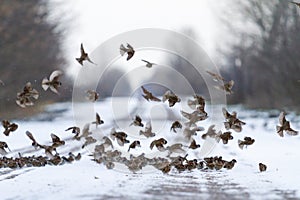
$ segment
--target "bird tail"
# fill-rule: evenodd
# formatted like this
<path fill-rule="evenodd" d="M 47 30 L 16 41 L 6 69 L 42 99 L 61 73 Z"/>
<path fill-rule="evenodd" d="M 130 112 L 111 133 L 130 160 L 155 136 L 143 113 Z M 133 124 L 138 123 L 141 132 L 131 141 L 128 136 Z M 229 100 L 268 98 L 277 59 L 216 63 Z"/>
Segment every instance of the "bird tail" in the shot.
<path fill-rule="evenodd" d="M 242 140 L 238 140 L 238 145 L 240 149 L 243 149 L 244 148 L 244 144 Z"/>
<path fill-rule="evenodd" d="M 42 88 L 46 91 L 49 87 L 49 80 L 46 78 L 45 77 L 42 81 Z"/>

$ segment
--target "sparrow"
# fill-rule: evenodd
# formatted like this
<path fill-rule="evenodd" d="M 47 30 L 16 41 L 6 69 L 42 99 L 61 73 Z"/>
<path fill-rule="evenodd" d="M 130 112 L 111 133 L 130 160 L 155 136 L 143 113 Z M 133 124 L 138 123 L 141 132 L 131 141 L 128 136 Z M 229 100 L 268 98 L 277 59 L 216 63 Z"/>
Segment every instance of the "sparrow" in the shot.
<path fill-rule="evenodd" d="M 100 125 L 104 123 L 103 119 L 102 121 L 99 114 L 97 112 L 96 114 L 96 121 L 92 122 L 92 124 L 96 124 L 96 129 L 98 126 L 99 125 Z"/>
<path fill-rule="evenodd" d="M 223 90 L 227 93 L 225 94 L 233 94 L 232 88 L 234 84 L 234 82 L 235 81 L 231 80 L 227 82 L 226 81 L 223 85 L 219 86 L 216 86 L 217 89 Z"/>
<path fill-rule="evenodd" d="M 155 101 L 160 102 L 161 100 L 153 95 L 152 93 L 147 90 L 142 86 L 141 87 L 143 91 L 144 95 L 142 95 L 147 101 L 151 100 L 149 101 Z"/>
<path fill-rule="evenodd" d="M 225 161 L 224 168 L 228 169 L 228 170 L 233 168 L 235 164 L 236 163 L 238 162 L 234 159 L 230 160 L 232 161 Z"/>
<path fill-rule="evenodd" d="M 13 132 L 17 130 L 18 126 L 17 124 L 9 122 L 8 120 L 3 120 L 2 123 L 3 128 L 5 129 L 3 133 L 4 135 L 9 136 L 10 132 Z"/>
<path fill-rule="evenodd" d="M 104 140 L 103 144 L 105 148 L 111 147 L 113 149 L 114 148 L 111 140 L 106 136 L 105 135 L 102 139 Z"/>
<path fill-rule="evenodd" d="M 222 133 L 221 133 L 217 136 L 222 140 L 223 144 L 227 144 L 228 142 L 228 140 L 233 140 L 233 136 L 232 136 L 230 131 Z"/>
<path fill-rule="evenodd" d="M 145 131 L 140 130 L 139 133 L 139 135 L 143 135 L 148 138 L 150 137 L 154 137 L 156 135 L 153 131 L 152 133 L 152 126 L 150 121 L 148 122 L 147 122 L 145 127 Z"/>
<path fill-rule="evenodd" d="M 7 153 L 5 149 L 6 148 L 10 151 L 11 151 L 8 146 L 6 142 L 0 141 L 0 154 L 4 155 L 7 154 Z"/>
<path fill-rule="evenodd" d="M 206 115 L 202 115 L 204 114 L 198 111 L 197 110 L 192 112 L 193 113 L 188 113 L 181 110 L 181 112 L 180 110 L 182 116 L 189 120 L 189 121 L 185 123 L 186 126 L 191 127 L 191 126 L 196 124 L 198 121 L 202 121 L 208 118 L 208 116 Z"/>
<path fill-rule="evenodd" d="M 99 94 L 94 90 L 87 90 L 86 92 L 87 94 L 86 99 L 92 102 L 94 102 L 98 100 L 99 98 Z"/>
<path fill-rule="evenodd" d="M 222 82 L 226 80 L 221 76 L 215 73 L 208 71 L 206 71 L 208 74 L 212 76 L 213 80 L 218 82 L 218 81 Z"/>
<path fill-rule="evenodd" d="M 124 146 L 125 143 L 130 143 L 130 141 L 125 138 L 127 138 L 127 134 L 124 132 L 118 132 L 114 129 L 116 128 L 112 128 L 111 133 L 110 135 L 113 140 L 115 140 L 115 138 L 120 146 Z"/>
<path fill-rule="evenodd" d="M 122 57 L 126 52 L 127 54 L 127 61 L 131 59 L 133 56 L 135 52 L 135 51 L 131 45 L 127 43 L 127 48 L 125 48 L 125 47 L 122 43 L 120 46 L 120 53 Z"/>
<path fill-rule="evenodd" d="M 80 128 L 75 126 L 71 127 L 70 127 L 65 130 L 66 131 L 72 130 L 72 133 L 76 135 L 72 138 L 77 139 L 78 139 L 80 134 Z"/>
<path fill-rule="evenodd" d="M 171 165 L 168 163 L 163 167 L 159 169 L 165 174 L 169 172 L 170 172 L 171 168 Z"/>
<path fill-rule="evenodd" d="M 244 138 L 243 142 L 242 140 L 238 140 L 238 145 L 242 150 L 244 147 L 244 146 L 248 147 L 246 146 L 251 145 L 255 142 L 255 139 L 253 139 L 250 137 L 244 137 Z"/>
<path fill-rule="evenodd" d="M 259 163 L 259 168 L 260 172 L 266 171 L 267 167 L 265 164 L 261 163 Z"/>
<path fill-rule="evenodd" d="M 85 141 L 83 145 L 82 144 L 82 149 L 86 147 L 86 146 L 97 142 L 97 140 L 91 136 L 87 136 L 86 138 L 85 136 Z"/>
<path fill-rule="evenodd" d="M 242 121 L 237 118 L 237 114 L 234 110 L 231 115 L 225 108 L 222 108 L 222 111 L 225 118 L 226 122 L 224 122 L 224 123 L 226 130 L 232 129 L 236 131 L 237 132 L 241 132 L 242 130 L 242 125 L 245 125 L 246 123 Z"/>
<path fill-rule="evenodd" d="M 187 152 L 182 148 L 184 146 L 180 143 L 177 143 L 170 146 L 168 146 L 167 145 L 166 150 L 168 150 L 168 156 L 169 156 L 173 153 L 177 153 L 179 154 Z"/>
<path fill-rule="evenodd" d="M 289 2 L 299 7 L 300 9 L 300 3 L 295 2 L 291 1 L 293 2 Z"/>
<path fill-rule="evenodd" d="M 190 145 L 189 146 L 190 149 L 195 149 L 200 148 L 200 146 L 198 143 L 197 145 L 195 139 L 192 139 L 192 141 Z"/>
<path fill-rule="evenodd" d="M 172 107 L 177 103 L 181 102 L 181 99 L 179 97 L 169 90 L 168 91 L 167 90 L 163 96 L 162 102 L 163 101 L 164 102 L 168 100 L 169 104 L 169 107 Z"/>
<path fill-rule="evenodd" d="M 194 100 L 188 99 L 188 103 L 187 101 L 189 107 L 192 109 L 197 109 L 195 108 L 200 107 L 199 110 L 204 110 L 205 104 L 205 99 L 203 97 L 196 94 L 194 94 Z"/>
<path fill-rule="evenodd" d="M 173 122 L 171 126 L 170 131 L 172 131 L 176 133 L 177 133 L 176 128 L 182 129 L 180 128 L 182 128 L 182 124 L 178 121 L 174 121 L 176 122 Z"/>
<path fill-rule="evenodd" d="M 186 139 L 187 138 L 189 140 L 191 139 L 193 135 L 197 135 L 197 133 L 195 132 L 200 131 L 204 131 L 204 128 L 202 127 L 193 127 L 195 128 L 186 127 L 183 132 L 183 133 Z"/>
<path fill-rule="evenodd" d="M 277 133 L 278 133 L 280 137 L 281 137 L 285 136 L 283 135 L 283 131 L 284 131 L 288 134 L 294 136 L 298 134 L 298 132 L 294 130 L 290 127 L 290 122 L 286 120 L 285 115 L 286 115 L 285 112 L 281 112 L 279 118 L 279 120 L 280 126 L 276 126 Z"/>
<path fill-rule="evenodd" d="M 131 127 L 132 125 L 137 126 L 144 127 L 144 123 L 143 125 L 142 120 L 140 116 L 136 115 L 134 120 L 133 121 L 130 125 Z"/>
<path fill-rule="evenodd" d="M 52 145 L 55 149 L 56 148 L 60 146 L 65 145 L 65 141 L 61 140 L 58 136 L 52 133 L 51 132 Z"/>
<path fill-rule="evenodd" d="M 63 73 L 63 72 L 59 70 L 55 70 L 57 71 L 53 71 L 50 76 L 48 80 L 46 77 L 42 80 L 42 88 L 46 91 L 49 87 L 51 91 L 57 94 L 59 93 L 58 90 L 59 86 L 60 88 L 62 84 L 59 80 L 59 78 Z"/>
<path fill-rule="evenodd" d="M 159 151 L 165 151 L 165 149 L 164 145 L 168 143 L 167 142 L 164 138 L 160 138 L 160 139 L 155 140 L 151 142 L 150 147 L 151 151 L 155 145 Z"/>
<path fill-rule="evenodd" d="M 215 129 L 214 130 L 215 125 L 211 125 L 208 129 L 206 133 L 201 136 L 203 138 L 201 139 L 206 139 L 207 137 L 208 136 L 212 138 L 216 139 L 217 142 L 219 142 L 219 137 L 217 136 L 221 133 L 218 134 Z"/>
<path fill-rule="evenodd" d="M 27 82 L 25 86 L 24 87 L 22 92 L 17 93 L 17 97 L 16 102 L 20 107 L 24 108 L 28 106 L 33 106 L 34 104 L 32 100 L 32 98 L 37 100 L 39 98 L 39 94 L 37 90 L 33 88 L 30 82 Z"/>
<path fill-rule="evenodd" d="M 76 58 L 76 59 L 79 63 L 79 64 L 83 66 L 83 61 L 85 61 L 85 60 L 91 63 L 97 65 L 92 61 L 91 60 L 88 55 L 89 54 L 85 52 L 83 46 L 82 42 L 81 44 L 81 48 L 80 46 L 81 55 L 80 58 Z"/>
<path fill-rule="evenodd" d="M 141 141 L 136 140 L 135 141 L 131 143 L 128 149 L 128 151 L 129 153 L 130 149 L 133 149 L 137 147 L 141 147 L 140 142 Z"/>
<path fill-rule="evenodd" d="M 154 66 L 152 65 L 157 65 L 157 64 L 149 62 L 150 61 L 144 60 L 142 58 L 142 61 L 146 63 L 146 67 L 148 68 L 152 68 Z"/>

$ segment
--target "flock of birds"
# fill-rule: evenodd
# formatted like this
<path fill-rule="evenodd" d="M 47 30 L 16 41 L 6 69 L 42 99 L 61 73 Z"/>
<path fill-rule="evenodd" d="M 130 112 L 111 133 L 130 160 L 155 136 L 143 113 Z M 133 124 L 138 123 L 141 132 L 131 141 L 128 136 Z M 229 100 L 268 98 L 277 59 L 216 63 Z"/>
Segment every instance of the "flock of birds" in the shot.
<path fill-rule="evenodd" d="M 124 164 L 130 170 L 134 172 L 138 171 L 149 164 L 167 174 L 173 167 L 179 171 L 198 169 L 213 169 L 218 170 L 223 168 L 228 169 L 232 169 L 237 161 L 233 159 L 230 161 L 223 160 L 222 156 L 210 157 L 206 157 L 202 159 L 188 159 L 187 149 L 195 150 L 201 147 L 194 138 L 201 131 L 206 130 L 196 124 L 199 122 L 205 120 L 209 117 L 205 109 L 205 99 L 201 96 L 196 94 L 186 102 L 193 112 L 189 113 L 181 110 L 181 115 L 188 121 L 184 122 L 177 120 L 172 123 L 170 130 L 175 133 L 180 129 L 184 137 L 189 142 L 188 145 L 177 143 L 169 145 L 167 140 L 162 137 L 156 137 L 158 134 L 153 132 L 151 122 L 148 122 L 144 125 L 142 118 L 137 114 L 129 126 L 135 126 L 145 129 L 139 131 L 139 136 L 147 138 L 153 138 L 149 146 L 150 150 L 157 149 L 158 151 L 167 153 L 166 157 L 155 157 L 149 158 L 143 153 L 137 156 L 130 155 L 126 157 L 123 153 L 115 148 L 115 140 L 120 148 L 126 148 L 127 152 L 142 146 L 139 140 L 130 141 L 127 133 L 112 128 L 110 134 L 103 137 L 101 141 L 94 138 L 93 133 L 90 129 L 91 124 L 95 124 L 96 128 L 104 123 L 98 112 L 94 121 L 86 124 L 82 129 L 76 126 L 69 127 L 65 131 L 71 131 L 74 135 L 73 140 L 82 142 L 82 149 L 89 145 L 94 144 L 95 146 L 91 155 L 94 162 L 103 164 L 109 169 L 115 168 L 115 163 Z M 60 165 L 66 163 L 71 163 L 76 160 L 80 160 L 81 154 L 74 155 L 71 151 L 67 156 L 61 156 L 58 151 L 60 147 L 66 145 L 66 142 L 62 140 L 55 134 L 51 134 L 52 143 L 50 145 L 40 144 L 36 140 L 31 132 L 27 131 L 25 133 L 32 143 L 33 149 L 45 151 L 43 156 L 23 156 L 20 152 L 18 157 L 14 158 L 9 158 L 5 156 L 10 149 L 6 142 L 0 140 L 0 152 L 3 156 L 0 159 L 0 168 L 8 167 L 8 168 L 36 167 L 48 165 Z M 233 140 L 233 136 L 231 130 L 235 132 L 241 132 L 243 127 L 246 123 L 239 119 L 236 112 L 229 113 L 224 107 L 223 110 L 225 132 L 215 130 L 215 125 L 211 125 L 201 137 L 204 141 L 209 137 L 214 139 L 218 142 L 222 141 L 225 146 L 229 140 Z M 17 93 L 16 104 L 23 108 L 34 105 L 33 101 L 39 99 L 39 92 L 28 82 L 24 87 L 22 92 Z M 142 95 L 146 101 L 163 102 L 167 102 L 170 108 L 176 104 L 181 102 L 181 98 L 170 90 L 166 91 L 163 95 L 161 99 L 141 85 Z M 61 70 L 57 70 L 52 72 L 48 79 L 46 76 L 42 81 L 42 87 L 45 91 L 49 89 L 53 92 L 58 94 L 61 86 L 60 78 L 63 74 Z M 284 130 L 288 135 L 296 135 L 299 133 L 292 129 L 289 121 L 285 120 L 286 113 L 281 112 L 279 118 L 279 124 L 276 128 L 278 135 L 283 137 Z M 233 80 L 227 81 L 221 76 L 212 72 L 208 71 L 206 72 L 219 84 L 215 87 L 224 91 L 228 94 L 232 94 Z M 2 124 L 4 129 L 3 133 L 6 137 L 18 129 L 18 124 L 3 119 Z M 133 58 L 135 51 L 133 47 L 128 43 L 126 47 L 121 43 L 120 50 L 121 57 L 127 54 L 127 61 Z M 84 61 L 97 65 L 91 60 L 81 44 L 81 56 L 76 59 L 81 66 Z M 242 149 L 254 143 L 255 139 L 247 136 L 242 140 L 238 140 L 238 146 Z M 99 94 L 94 90 L 85 91 L 87 100 L 94 102 L 99 99 Z M 264 164 L 259 162 L 259 171 L 265 171 L 268 167 Z M 156 64 L 142 59 L 146 64 L 146 68 L 151 68 Z"/>

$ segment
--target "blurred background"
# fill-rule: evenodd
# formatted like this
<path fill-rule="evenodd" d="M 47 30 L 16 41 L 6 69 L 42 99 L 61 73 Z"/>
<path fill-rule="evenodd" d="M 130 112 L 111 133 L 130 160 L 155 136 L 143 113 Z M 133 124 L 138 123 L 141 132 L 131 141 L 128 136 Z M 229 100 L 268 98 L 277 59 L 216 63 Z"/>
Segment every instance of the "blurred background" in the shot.
<path fill-rule="evenodd" d="M 234 93 L 228 97 L 229 103 L 234 104 L 242 104 L 249 108 L 262 109 L 287 109 L 300 111 L 300 35 L 300 8 L 286 1 L 280 0 L 265 1 L 257 0 L 228 0 L 220 2 L 205 0 L 193 0 L 189 1 L 169 0 L 162 1 L 156 0 L 142 2 L 138 0 L 122 1 L 115 0 L 104 2 L 93 0 L 78 0 L 74 1 L 52 0 L 47 1 L 43 0 L 0 0 L 0 79 L 5 84 L 0 86 L 0 118 L 19 118 L 41 112 L 44 106 L 54 102 L 72 101 L 73 83 L 81 67 L 74 58 L 80 55 L 80 43 L 83 43 L 86 51 L 91 52 L 103 42 L 120 33 L 140 28 L 164 28 L 182 33 L 196 40 L 203 48 L 218 67 L 225 79 L 236 81 L 233 89 Z M 185 76 L 196 92 L 202 94 L 205 87 L 203 80 L 195 76 L 194 68 L 181 59 L 167 56 L 160 56 L 152 62 L 165 62 Z M 119 67 L 113 67 L 106 71 L 107 75 L 100 81 L 98 90 L 102 98 L 111 96 L 115 84 L 123 74 L 133 68 L 118 63 Z M 17 106 L 15 102 L 17 92 L 21 92 L 29 80 L 40 93 L 40 97 L 35 106 L 24 109 Z M 48 77 L 52 71 L 59 69 L 64 72 L 63 84 L 59 95 L 49 92 L 44 92 L 41 87 L 41 82 L 44 77 Z M 163 76 L 169 81 L 170 85 L 176 84 L 168 74 L 162 74 L 159 70 L 152 68 L 148 78 L 151 80 L 151 76 Z M 185 44 L 180 44 L 176 41 L 165 41 L 179 48 L 183 48 L 189 51 L 189 47 Z M 124 89 L 120 96 L 127 94 L 125 90 L 131 87 L 131 83 L 128 79 L 123 85 Z M 198 56 L 193 52 L 189 52 L 189 56 Z M 183 95 L 185 90 L 182 88 Z"/>

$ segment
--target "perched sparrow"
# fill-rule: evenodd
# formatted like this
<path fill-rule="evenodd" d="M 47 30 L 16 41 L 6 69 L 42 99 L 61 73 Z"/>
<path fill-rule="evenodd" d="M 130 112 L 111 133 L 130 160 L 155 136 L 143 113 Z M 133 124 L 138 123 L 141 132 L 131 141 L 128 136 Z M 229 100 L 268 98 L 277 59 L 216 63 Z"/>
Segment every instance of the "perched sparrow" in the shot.
<path fill-rule="evenodd" d="M 3 120 L 2 123 L 2 125 L 4 128 L 5 129 L 3 133 L 5 134 L 3 135 L 9 136 L 10 132 L 15 132 L 13 131 L 17 130 L 18 126 L 17 124 L 9 122 L 8 120 Z"/>
<path fill-rule="evenodd" d="M 141 87 L 143 91 L 144 95 L 142 95 L 147 101 L 152 100 L 150 101 L 155 101 L 160 102 L 161 100 L 153 95 L 152 93 L 147 90 L 142 86 Z"/>
<path fill-rule="evenodd" d="M 260 172 L 266 171 L 267 167 L 265 164 L 261 163 L 259 163 L 259 168 Z"/>
<path fill-rule="evenodd" d="M 227 130 L 232 129 L 236 131 L 237 132 L 241 132 L 242 130 L 242 125 L 245 125 L 246 123 L 242 121 L 237 118 L 237 114 L 238 113 L 234 112 L 233 111 L 231 115 L 225 108 L 222 108 L 222 111 L 225 118 L 226 122 L 224 122 L 225 127 Z"/>
<path fill-rule="evenodd" d="M 131 126 L 132 125 L 137 126 L 144 127 L 144 123 L 143 125 L 142 120 L 140 116 L 136 115 L 134 121 L 129 125 Z"/>
<path fill-rule="evenodd" d="M 104 123 L 103 119 L 102 121 L 99 114 L 97 112 L 96 114 L 96 121 L 92 122 L 92 124 L 96 124 L 96 129 L 98 126 L 99 125 L 100 125 Z"/>
<path fill-rule="evenodd" d="M 86 91 L 87 95 L 87 98 L 86 96 L 87 100 L 88 100 L 92 102 L 94 102 L 98 100 L 99 98 L 99 94 L 94 90 L 88 90 Z"/>
<path fill-rule="evenodd" d="M 192 141 L 190 145 L 189 146 L 190 149 L 195 149 L 200 148 L 200 146 L 198 143 L 197 145 L 195 139 L 192 139 Z"/>
<path fill-rule="evenodd" d="M 171 126 L 170 131 L 172 131 L 176 133 L 177 132 L 176 129 L 177 128 L 181 129 L 182 128 L 182 124 L 178 121 L 174 121 L 176 122 L 173 122 Z"/>
<path fill-rule="evenodd" d="M 23 92 L 17 93 L 17 97 L 16 102 L 20 107 L 24 108 L 28 106 L 33 106 L 34 104 L 32 100 L 33 97 L 33 99 L 37 99 L 39 98 L 39 94 L 37 90 L 33 88 L 30 82 L 27 82 L 23 89 Z"/>
<path fill-rule="evenodd" d="M 81 54 L 80 58 L 76 58 L 76 60 L 81 64 L 79 65 L 83 65 L 83 61 L 85 61 L 85 60 L 93 64 L 95 64 L 95 63 L 91 61 L 87 53 L 84 51 L 83 45 L 81 42 L 81 47 L 80 48 Z"/>
<path fill-rule="evenodd" d="M 150 62 L 142 59 L 142 61 L 146 63 L 146 67 L 151 68 L 154 66 L 152 65 L 158 65 L 154 63 L 152 63 Z"/>
<path fill-rule="evenodd" d="M 131 149 L 138 147 L 141 147 L 140 142 L 141 141 L 136 140 L 135 141 L 131 143 L 128 149 L 128 153 L 130 150 Z"/>
<path fill-rule="evenodd" d="M 165 149 L 163 145 L 167 144 L 167 142 L 164 138 L 160 138 L 160 139 L 155 140 L 151 142 L 150 147 L 151 151 L 155 145 L 159 151 L 165 151 Z"/>
<path fill-rule="evenodd" d="M 279 120 L 280 126 L 276 126 L 277 132 L 281 138 L 282 137 L 285 135 L 283 135 L 283 131 L 286 131 L 286 133 L 293 136 L 298 134 L 298 132 L 294 130 L 290 127 L 290 122 L 286 120 L 285 115 L 287 115 L 283 112 L 281 112 L 279 118 Z"/>
<path fill-rule="evenodd" d="M 59 77 L 64 73 L 62 71 L 59 70 L 53 71 L 50 76 L 48 80 L 46 77 L 42 80 L 42 88 L 46 91 L 49 87 L 51 91 L 57 94 L 58 94 L 58 88 L 62 86 L 60 85 L 63 84 L 59 81 Z"/>
<path fill-rule="evenodd" d="M 66 131 L 72 130 L 72 133 L 75 134 L 74 139 L 77 139 L 79 137 L 80 133 L 80 128 L 75 126 L 71 127 L 70 127 L 65 130 Z"/>
<path fill-rule="evenodd" d="M 120 53 L 122 57 L 126 52 L 128 56 L 127 57 L 127 61 L 131 59 L 133 56 L 135 52 L 135 51 L 131 45 L 127 43 L 127 47 L 126 49 L 122 43 L 120 46 Z"/>
<path fill-rule="evenodd" d="M 224 168 L 228 169 L 232 169 L 237 161 L 234 159 L 230 160 L 232 161 L 226 161 L 224 165 Z"/>
<path fill-rule="evenodd" d="M 153 133 L 152 130 L 152 126 L 150 121 L 148 122 L 147 122 L 145 127 L 145 131 L 140 130 L 139 133 L 141 135 L 143 135 L 148 138 L 150 137 L 154 137 L 155 135 L 154 131 Z"/>
<path fill-rule="evenodd" d="M 253 139 L 250 137 L 244 137 L 244 138 L 243 142 L 242 140 L 238 140 L 238 145 L 242 150 L 244 147 L 245 146 L 252 145 L 255 141 L 255 139 Z"/>
<path fill-rule="evenodd" d="M 163 100 L 161 101 L 165 102 L 167 99 L 169 103 L 169 107 L 173 107 L 178 101 L 178 103 L 182 101 L 181 100 L 179 97 L 169 90 L 168 91 L 167 90 L 163 96 Z"/>

